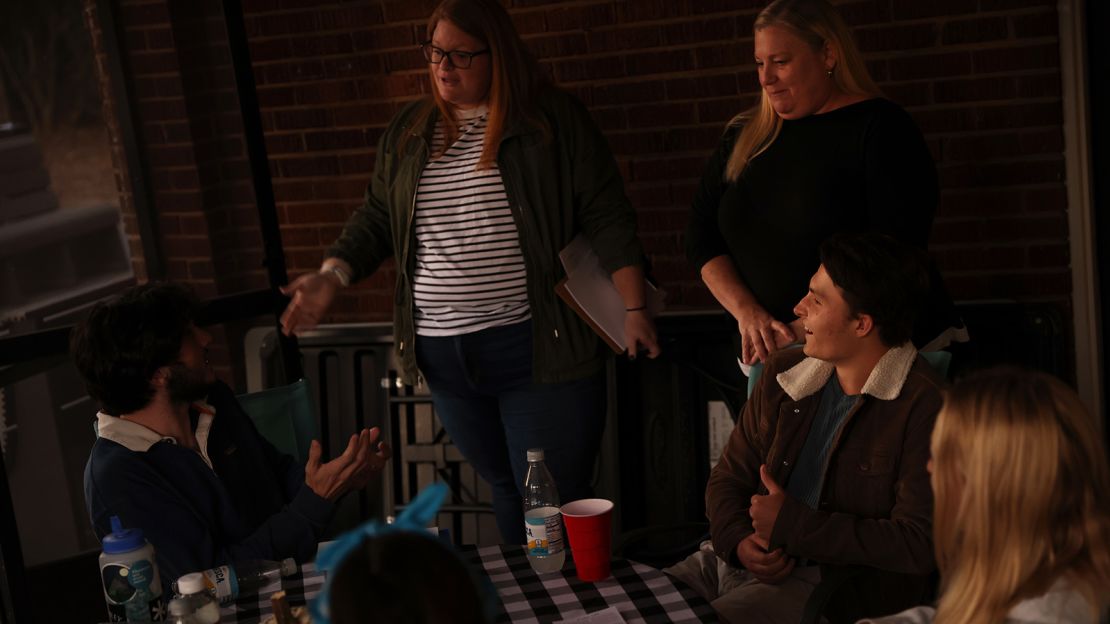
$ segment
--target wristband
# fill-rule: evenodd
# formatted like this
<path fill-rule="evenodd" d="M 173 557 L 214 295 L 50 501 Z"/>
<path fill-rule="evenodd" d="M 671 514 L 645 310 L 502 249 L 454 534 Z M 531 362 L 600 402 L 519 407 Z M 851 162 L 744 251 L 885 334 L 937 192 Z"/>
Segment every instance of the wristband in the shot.
<path fill-rule="evenodd" d="M 341 286 L 346 287 L 350 285 L 350 276 L 338 265 L 332 265 L 322 269 L 318 272 L 323 275 L 332 274 L 337 278 Z"/>
<path fill-rule="evenodd" d="M 626 308 L 626 312 L 630 312 L 641 311 L 648 309 L 646 305 L 642 305 L 637 307 Z"/>

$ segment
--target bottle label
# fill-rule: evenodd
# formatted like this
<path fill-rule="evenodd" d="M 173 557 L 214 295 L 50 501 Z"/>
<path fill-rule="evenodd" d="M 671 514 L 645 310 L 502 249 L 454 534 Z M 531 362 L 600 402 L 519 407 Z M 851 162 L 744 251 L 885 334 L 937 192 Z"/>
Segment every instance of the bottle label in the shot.
<path fill-rule="evenodd" d="M 162 592 L 156 569 L 149 560 L 141 559 L 128 564 L 121 563 L 108 563 L 101 568 L 103 586 L 109 613 L 109 620 L 114 622 L 131 621 L 162 621 L 165 617 L 165 606 L 162 599 Z"/>
<path fill-rule="evenodd" d="M 225 565 L 204 571 L 204 575 L 206 583 L 208 589 L 220 604 L 225 605 L 234 601 L 238 593 L 235 573 L 231 566 Z"/>
<path fill-rule="evenodd" d="M 527 554 L 531 556 L 547 556 L 559 554 L 563 549 L 563 534 L 562 517 L 557 507 L 543 507 L 528 510 L 525 515 L 525 525 L 527 544 Z"/>

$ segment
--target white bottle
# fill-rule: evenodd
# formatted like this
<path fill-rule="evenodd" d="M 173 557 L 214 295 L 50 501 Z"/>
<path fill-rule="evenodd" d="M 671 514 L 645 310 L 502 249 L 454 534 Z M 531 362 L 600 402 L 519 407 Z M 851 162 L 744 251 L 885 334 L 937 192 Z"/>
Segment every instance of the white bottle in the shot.
<path fill-rule="evenodd" d="M 264 560 L 247 560 L 210 569 L 203 572 L 208 590 L 222 606 L 231 604 L 241 595 L 255 595 L 270 584 L 279 583 L 281 578 L 295 575 L 300 569 L 294 558 L 287 558 L 279 562 Z"/>
<path fill-rule="evenodd" d="M 565 558 L 563 522 L 559 507 L 558 493 L 554 480 L 544 464 L 544 451 L 540 449 L 529 449 L 527 453 L 528 467 L 524 484 L 524 507 L 527 557 L 532 568 L 539 574 L 561 571 Z"/>
<path fill-rule="evenodd" d="M 191 601 L 183 598 L 174 598 L 169 603 L 167 609 L 168 615 L 167 624 L 199 624 Z"/>
<path fill-rule="evenodd" d="M 219 605 L 209 591 L 204 574 L 199 571 L 181 576 L 177 582 L 177 595 L 174 600 L 181 599 L 187 601 L 191 604 L 193 611 L 193 616 L 198 624 L 218 624 L 220 617 Z"/>
<path fill-rule="evenodd" d="M 102 539 L 103 551 L 99 558 L 102 585 L 108 608 L 110 621 L 123 621 L 134 622 L 163 620 L 165 615 L 165 604 L 162 598 L 162 586 L 155 559 L 154 548 L 144 539 L 142 530 L 137 528 L 123 528 L 118 516 L 110 516 L 112 531 Z"/>

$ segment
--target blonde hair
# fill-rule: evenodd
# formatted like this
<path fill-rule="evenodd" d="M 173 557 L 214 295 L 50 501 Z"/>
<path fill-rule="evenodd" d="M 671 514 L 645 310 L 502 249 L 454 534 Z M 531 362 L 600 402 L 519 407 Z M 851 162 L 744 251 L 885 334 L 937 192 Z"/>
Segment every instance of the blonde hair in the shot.
<path fill-rule="evenodd" d="M 931 444 L 935 500 L 934 539 L 943 588 L 935 622 L 946 624 L 984 624 L 1003 621 L 1017 602 L 1044 594 L 1059 578 L 1065 578 L 1097 610 L 1110 594 L 1110 510 L 1105 499 L 1110 489 L 1110 469 L 1095 423 L 1072 390 L 1050 375 L 1003 367 L 981 373 L 958 384 L 949 391 L 933 432 Z"/>
<path fill-rule="evenodd" d="M 841 92 L 851 95 L 878 97 L 881 92 L 871 77 L 847 25 L 831 6 L 823 0 L 776 0 L 759 13 L 752 31 L 757 32 L 769 26 L 781 27 L 790 31 L 817 51 L 827 46 L 836 53 L 838 64 L 833 70 L 832 79 L 836 88 Z M 731 182 L 736 181 L 751 161 L 762 153 L 775 141 L 782 127 L 782 120 L 773 108 L 765 90 L 761 90 L 759 103 L 750 109 L 739 114 L 730 121 L 729 126 L 743 126 L 726 166 L 725 179 Z"/>
<path fill-rule="evenodd" d="M 479 169 L 489 168 L 495 163 L 500 142 L 509 123 L 521 119 L 529 121 L 546 133 L 549 126 L 536 110 L 536 97 L 546 80 L 515 29 L 507 12 L 496 0 L 443 0 L 430 16 L 427 26 L 427 40 L 431 40 L 439 21 L 446 21 L 478 40 L 489 49 L 491 68 L 491 82 L 488 97 L 488 119 L 483 146 L 478 165 Z M 419 115 L 414 126 L 422 127 L 434 110 L 438 109 L 444 124 L 445 140 L 442 150 L 433 156 L 439 156 L 456 141 L 459 135 L 457 118 L 453 108 L 439 94 L 433 68 L 428 66 L 435 107 L 430 106 Z"/>

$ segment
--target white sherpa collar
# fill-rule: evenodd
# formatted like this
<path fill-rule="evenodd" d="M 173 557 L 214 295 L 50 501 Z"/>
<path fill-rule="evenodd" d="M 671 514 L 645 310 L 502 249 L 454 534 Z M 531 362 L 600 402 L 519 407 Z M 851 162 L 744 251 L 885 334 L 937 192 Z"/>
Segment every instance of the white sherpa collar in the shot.
<path fill-rule="evenodd" d="M 882 400 L 892 400 L 898 397 L 918 353 L 912 343 L 907 342 L 899 346 L 889 349 L 878 362 L 872 371 L 862 389 L 862 393 L 870 395 Z M 832 364 L 816 358 L 807 357 L 791 368 L 777 375 L 776 379 L 792 400 L 797 401 L 810 395 L 823 388 L 835 370 Z"/>

